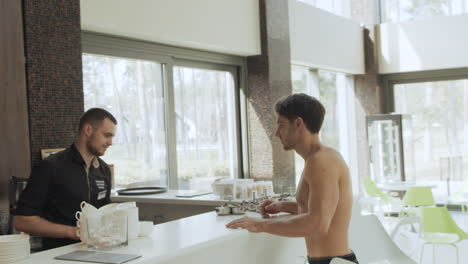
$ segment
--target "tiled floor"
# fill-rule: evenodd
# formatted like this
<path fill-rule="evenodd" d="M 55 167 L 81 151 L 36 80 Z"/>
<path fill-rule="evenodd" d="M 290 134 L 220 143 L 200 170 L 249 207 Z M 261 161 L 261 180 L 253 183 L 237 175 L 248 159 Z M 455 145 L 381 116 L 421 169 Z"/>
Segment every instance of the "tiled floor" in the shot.
<path fill-rule="evenodd" d="M 394 239 L 395 243 L 399 246 L 401 250 L 417 262 L 419 263 L 421 251 L 424 241 L 419 236 L 417 230 L 418 228 L 416 224 L 413 231 L 409 225 L 399 229 Z M 456 264 L 456 251 L 453 246 L 439 245 L 435 249 L 435 263 L 444 264 Z M 468 213 L 464 213 L 457 211 L 451 211 L 452 216 L 459 226 L 466 231 L 468 231 Z M 464 240 L 457 243 L 459 250 L 459 263 L 464 264 L 468 263 L 468 240 Z M 433 264 L 433 254 L 431 245 L 426 245 L 422 262 L 419 264 Z M 395 225 L 398 219 L 394 217 L 385 217 L 380 219 L 389 234 Z"/>

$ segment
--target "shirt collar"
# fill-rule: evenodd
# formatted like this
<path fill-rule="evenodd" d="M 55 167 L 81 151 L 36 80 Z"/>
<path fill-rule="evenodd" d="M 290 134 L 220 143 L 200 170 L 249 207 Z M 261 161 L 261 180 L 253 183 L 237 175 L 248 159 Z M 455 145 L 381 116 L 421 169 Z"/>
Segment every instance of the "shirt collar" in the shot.
<path fill-rule="evenodd" d="M 73 160 L 78 163 L 81 164 L 86 164 L 80 153 L 77 149 L 75 145 L 75 143 L 72 143 L 70 147 L 70 152 Z"/>
<path fill-rule="evenodd" d="M 81 154 L 77 149 L 74 143 L 72 143 L 71 147 L 70 145 L 70 150 L 72 157 L 73 160 L 78 163 L 86 166 L 86 163 L 81 155 Z M 97 157 L 95 155 L 91 161 L 91 165 L 95 168 L 99 168 L 99 161 Z"/>

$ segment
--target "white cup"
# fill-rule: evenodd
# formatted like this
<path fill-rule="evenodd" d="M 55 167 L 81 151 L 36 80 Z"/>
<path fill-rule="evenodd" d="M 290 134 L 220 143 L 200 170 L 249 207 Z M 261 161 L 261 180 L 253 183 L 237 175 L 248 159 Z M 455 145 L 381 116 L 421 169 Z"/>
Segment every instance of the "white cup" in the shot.
<path fill-rule="evenodd" d="M 80 204 L 81 212 L 82 212 L 82 216 L 80 217 L 94 216 L 92 215 L 98 216 L 100 215 L 100 211 L 97 208 L 90 204 L 85 202 L 86 201 L 82 201 Z M 79 220 L 78 218 L 77 220 Z"/>
<path fill-rule="evenodd" d="M 119 204 L 115 203 L 112 203 L 105 205 L 99 208 L 98 211 L 102 213 L 103 215 L 111 213 L 116 210 L 117 210 L 117 208 Z"/>
<path fill-rule="evenodd" d="M 82 218 L 83 213 L 79 211 L 78 210 L 75 214 L 75 218 L 78 222 L 79 221 L 83 218 L 84 220 L 83 216 Z"/>
<path fill-rule="evenodd" d="M 87 218 L 88 217 L 102 217 L 102 213 L 99 211 L 78 211 L 75 213 L 75 217 L 77 221 L 80 221 Z"/>
<path fill-rule="evenodd" d="M 79 237 L 82 242 L 87 243 L 87 226 L 86 221 L 84 218 L 83 220 L 79 220 L 76 222 L 76 226 L 80 229 L 76 231 L 76 235 Z"/>

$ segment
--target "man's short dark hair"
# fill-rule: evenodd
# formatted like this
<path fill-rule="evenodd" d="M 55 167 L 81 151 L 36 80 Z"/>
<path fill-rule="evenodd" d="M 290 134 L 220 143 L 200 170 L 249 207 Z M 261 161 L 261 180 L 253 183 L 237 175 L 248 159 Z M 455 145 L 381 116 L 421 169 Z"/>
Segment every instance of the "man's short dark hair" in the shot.
<path fill-rule="evenodd" d="M 85 124 L 91 124 L 92 128 L 97 128 L 106 118 L 110 120 L 115 124 L 117 125 L 117 122 L 114 116 L 109 112 L 101 108 L 91 108 L 82 115 L 80 119 L 79 126 L 79 130 L 80 132 Z"/>
<path fill-rule="evenodd" d="M 308 130 L 312 133 L 318 133 L 322 126 L 325 114 L 325 109 L 323 105 L 315 98 L 306 94 L 299 93 L 283 97 L 275 105 L 276 113 L 280 115 L 285 117 L 291 121 L 299 117 L 302 118 Z"/>

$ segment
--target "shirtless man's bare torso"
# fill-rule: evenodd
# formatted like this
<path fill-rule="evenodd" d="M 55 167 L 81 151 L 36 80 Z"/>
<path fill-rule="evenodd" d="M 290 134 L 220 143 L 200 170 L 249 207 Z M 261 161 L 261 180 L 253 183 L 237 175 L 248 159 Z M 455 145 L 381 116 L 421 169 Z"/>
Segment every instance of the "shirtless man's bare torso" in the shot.
<path fill-rule="evenodd" d="M 315 98 L 302 94 L 294 94 L 279 101 L 276 105 L 276 111 L 278 115 L 276 136 L 280 139 L 285 150 L 295 150 L 305 161 L 303 172 L 297 189 L 295 202 L 275 202 L 271 200 L 265 201 L 260 207 L 260 212 L 263 218 L 244 217 L 229 223 L 226 227 L 235 228 L 243 228 L 253 232 L 265 232 L 277 235 L 291 237 L 304 237 L 310 263 L 326 263 L 334 257 L 340 257 L 358 263 L 348 244 L 348 231 L 352 208 L 352 192 L 350 176 L 347 166 L 339 153 L 332 149 L 321 144 L 318 133 L 322 124 L 325 110 L 321 104 Z M 271 216 L 281 212 L 290 213 L 277 216 Z"/>

